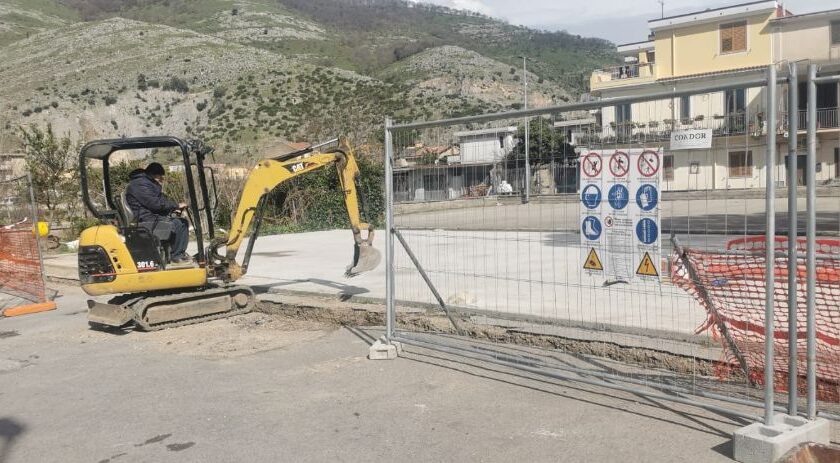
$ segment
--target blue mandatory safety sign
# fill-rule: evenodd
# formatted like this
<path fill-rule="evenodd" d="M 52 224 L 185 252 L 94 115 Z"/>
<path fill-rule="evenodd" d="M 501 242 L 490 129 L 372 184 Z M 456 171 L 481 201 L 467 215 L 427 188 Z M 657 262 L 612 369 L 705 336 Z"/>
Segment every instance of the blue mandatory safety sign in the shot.
<path fill-rule="evenodd" d="M 582 227 L 582 232 L 587 239 L 591 241 L 599 240 L 602 232 L 602 227 L 601 223 L 599 219 L 593 216 L 588 216 L 583 220 Z"/>
<path fill-rule="evenodd" d="M 626 186 L 619 184 L 614 184 L 610 189 L 608 193 L 608 200 L 613 209 L 620 210 L 624 209 L 627 205 L 629 201 L 629 191 Z"/>
<path fill-rule="evenodd" d="M 590 184 L 584 187 L 581 193 L 581 200 L 584 206 L 589 209 L 595 209 L 600 205 L 602 198 L 601 190 L 596 185 Z"/>
<path fill-rule="evenodd" d="M 639 207 L 642 211 L 650 211 L 656 208 L 658 204 L 658 191 L 654 185 L 648 184 L 642 184 L 637 191 L 636 200 Z"/>
<path fill-rule="evenodd" d="M 636 234 L 639 240 L 644 244 L 649 245 L 654 243 L 658 240 L 659 232 L 658 227 L 655 221 L 649 218 L 643 218 L 638 223 L 636 227 Z"/>

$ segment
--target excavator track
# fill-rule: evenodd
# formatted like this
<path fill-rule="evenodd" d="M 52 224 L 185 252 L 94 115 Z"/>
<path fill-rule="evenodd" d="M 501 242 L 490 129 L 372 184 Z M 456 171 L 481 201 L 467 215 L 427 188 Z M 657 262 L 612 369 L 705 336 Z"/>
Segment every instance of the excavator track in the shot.
<path fill-rule="evenodd" d="M 190 291 L 152 295 L 124 295 L 115 297 L 106 304 L 89 302 L 90 307 L 89 322 L 92 327 L 121 328 L 133 324 L 134 328 L 143 331 L 154 331 L 200 323 L 207 321 L 229 317 L 250 312 L 255 306 L 254 294 L 250 287 L 238 285 L 211 287 Z"/>

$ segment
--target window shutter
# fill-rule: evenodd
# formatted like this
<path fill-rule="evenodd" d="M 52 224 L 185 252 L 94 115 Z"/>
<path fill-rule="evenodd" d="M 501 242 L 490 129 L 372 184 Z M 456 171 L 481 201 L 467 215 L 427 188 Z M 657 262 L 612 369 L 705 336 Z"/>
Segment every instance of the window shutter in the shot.
<path fill-rule="evenodd" d="M 720 27 L 721 45 L 721 52 L 731 52 L 733 48 L 732 28 L 725 25 Z"/>
<path fill-rule="evenodd" d="M 840 45 L 840 21 L 835 21 L 831 23 L 831 45 Z"/>
<path fill-rule="evenodd" d="M 746 34 L 746 23 L 741 23 L 733 25 L 733 51 L 743 51 L 747 49 Z"/>

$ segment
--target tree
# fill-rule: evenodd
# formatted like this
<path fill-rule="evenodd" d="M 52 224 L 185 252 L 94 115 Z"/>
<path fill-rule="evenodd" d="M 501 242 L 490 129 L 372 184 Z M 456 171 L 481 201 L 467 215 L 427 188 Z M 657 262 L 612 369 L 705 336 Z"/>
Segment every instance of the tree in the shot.
<path fill-rule="evenodd" d="M 26 167 L 31 174 L 36 203 L 46 209 L 48 220 L 52 221 L 57 220 L 59 211 L 63 211 L 70 215 L 74 215 L 79 205 L 78 170 L 77 154 L 79 150 L 78 144 L 73 143 L 69 136 L 56 137 L 51 124 L 48 124 L 44 130 L 35 125 L 30 128 L 20 127 L 19 131 L 25 154 Z"/>
<path fill-rule="evenodd" d="M 556 161 L 576 157 L 574 146 L 566 142 L 564 135 L 552 127 L 552 121 L 544 118 L 540 117 L 529 120 L 529 164 L 536 165 L 550 163 L 552 159 Z M 519 126 L 516 137 L 518 141 L 508 157 L 511 160 L 525 160 L 525 129 L 524 124 Z"/>

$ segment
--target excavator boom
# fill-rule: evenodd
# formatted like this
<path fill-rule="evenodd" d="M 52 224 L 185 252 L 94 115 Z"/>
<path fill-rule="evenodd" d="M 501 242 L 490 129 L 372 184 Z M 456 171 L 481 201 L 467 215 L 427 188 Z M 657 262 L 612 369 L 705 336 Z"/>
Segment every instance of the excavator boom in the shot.
<path fill-rule="evenodd" d="M 382 258 L 372 244 L 374 231 L 371 225 L 362 221 L 361 211 L 364 203 L 360 188 L 360 175 L 353 151 L 344 139 L 336 139 L 338 147 L 320 152 L 313 152 L 313 148 L 270 159 L 261 160 L 247 178 L 241 194 L 239 203 L 233 216 L 229 235 L 215 239 L 210 247 L 211 274 L 228 282 L 235 281 L 246 273 L 251 250 L 258 234 L 266 195 L 279 185 L 294 178 L 334 164 L 338 171 L 340 184 L 354 239 L 354 257 L 345 274 L 348 278 L 376 268 Z M 252 224 L 254 225 L 243 262 L 236 262 L 237 254 Z M 224 256 L 219 253 L 220 247 L 225 247 Z M 364 229 L 366 236 L 361 236 Z"/>

